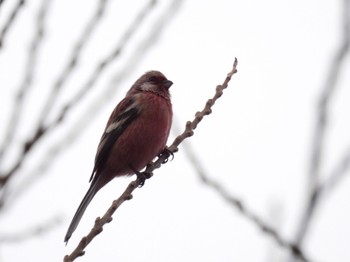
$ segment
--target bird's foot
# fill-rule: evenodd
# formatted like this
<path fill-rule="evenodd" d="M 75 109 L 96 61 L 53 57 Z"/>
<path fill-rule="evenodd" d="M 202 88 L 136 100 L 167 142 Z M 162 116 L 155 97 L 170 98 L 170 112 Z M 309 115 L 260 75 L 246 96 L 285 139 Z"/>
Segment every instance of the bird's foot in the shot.
<path fill-rule="evenodd" d="M 165 158 L 163 162 L 162 163 L 164 164 L 168 162 L 170 156 L 172 157 L 171 160 L 175 159 L 174 158 L 174 153 L 172 151 L 171 152 L 167 146 L 158 156 L 159 157 L 165 156 Z"/>
<path fill-rule="evenodd" d="M 141 187 L 145 184 L 145 180 L 150 178 L 152 175 L 151 173 L 145 172 L 138 172 L 136 173 L 137 177 L 140 181 L 139 187 Z"/>
<path fill-rule="evenodd" d="M 138 187 L 142 187 L 145 183 L 145 180 L 150 178 L 152 175 L 151 173 L 147 172 L 141 172 L 137 170 L 132 167 L 131 166 L 132 171 L 136 174 L 137 178 L 140 182 Z"/>

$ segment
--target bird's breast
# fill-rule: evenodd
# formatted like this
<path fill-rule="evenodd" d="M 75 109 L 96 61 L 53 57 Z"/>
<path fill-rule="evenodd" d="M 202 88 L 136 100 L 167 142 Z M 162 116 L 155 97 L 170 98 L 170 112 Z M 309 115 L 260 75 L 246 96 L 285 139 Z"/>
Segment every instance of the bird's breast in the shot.
<path fill-rule="evenodd" d="M 141 108 L 139 115 L 129 125 L 126 129 L 120 136 L 114 145 L 111 151 L 110 156 L 106 164 L 106 168 L 116 176 L 125 175 L 130 175 L 133 173 L 130 168 L 131 165 L 133 169 L 141 170 L 164 149 L 170 130 L 172 119 L 172 108 L 169 100 L 167 100 L 162 97 L 152 94 L 147 94 L 143 93 L 143 95 L 136 98 L 142 101 L 137 101 Z"/>

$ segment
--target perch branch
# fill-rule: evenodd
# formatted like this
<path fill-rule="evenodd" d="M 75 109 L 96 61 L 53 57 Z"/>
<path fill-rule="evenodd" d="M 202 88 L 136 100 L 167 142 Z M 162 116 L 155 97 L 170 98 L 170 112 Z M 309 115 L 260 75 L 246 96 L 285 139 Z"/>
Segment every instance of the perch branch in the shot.
<path fill-rule="evenodd" d="M 114 200 L 111 207 L 107 211 L 101 219 L 97 218 L 93 227 L 87 236 L 83 237 L 77 246 L 70 255 L 66 255 L 64 258 L 64 262 L 69 262 L 73 261 L 77 258 L 85 254 L 85 248 L 98 234 L 102 232 L 104 225 L 112 221 L 112 216 L 119 206 L 127 200 L 132 199 L 132 193 L 135 189 L 141 185 L 141 181 L 138 177 L 137 179 L 131 182 L 123 193 L 118 199 Z M 203 117 L 210 114 L 212 106 L 213 106 L 218 98 L 222 96 L 224 88 L 227 88 L 228 84 L 231 79 L 232 75 L 237 72 L 237 59 L 235 59 L 232 70 L 228 74 L 225 80 L 222 85 L 217 86 L 215 94 L 213 98 L 207 101 L 203 110 L 195 114 L 195 118 L 193 120 L 186 123 L 186 127 L 183 133 L 176 137 L 172 144 L 168 148 L 169 152 L 174 153 L 178 152 L 178 146 L 187 138 L 193 136 L 193 131 L 201 121 Z M 158 168 L 163 164 L 166 163 L 169 156 L 168 154 L 161 154 L 156 161 L 149 164 L 144 172 L 152 175 L 154 170 Z"/>

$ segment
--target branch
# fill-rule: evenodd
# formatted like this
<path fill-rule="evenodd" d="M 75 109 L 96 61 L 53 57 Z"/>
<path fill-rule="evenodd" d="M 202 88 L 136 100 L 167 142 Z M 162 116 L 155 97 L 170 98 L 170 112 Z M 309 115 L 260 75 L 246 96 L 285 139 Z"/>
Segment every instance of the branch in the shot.
<path fill-rule="evenodd" d="M 0 0 L 0 9 L 1 7 L 1 6 L 4 2 L 4 0 Z"/>
<path fill-rule="evenodd" d="M 67 112 L 79 102 L 88 92 L 98 79 L 102 73 L 107 67 L 109 65 L 119 56 L 124 48 L 131 38 L 136 32 L 141 25 L 144 20 L 150 12 L 155 6 L 157 0 L 150 0 L 148 3 L 140 12 L 135 18 L 135 19 L 126 31 L 119 42 L 110 54 L 109 54 L 99 62 L 91 76 L 88 80 L 72 99 L 66 104 L 60 112 L 57 118 L 51 124 L 52 126 L 56 125 L 59 121 L 65 117 Z"/>
<path fill-rule="evenodd" d="M 34 74 L 36 67 L 36 63 L 38 55 L 38 51 L 42 42 L 44 35 L 45 29 L 44 25 L 46 16 L 49 8 L 50 0 L 43 0 L 41 4 L 40 9 L 36 18 L 36 30 L 34 33 L 30 46 L 28 50 L 28 55 L 24 77 L 20 86 L 17 92 L 13 107 L 9 117 L 10 121 L 6 128 L 5 135 L 0 150 L 0 165 L 2 161 L 2 158 L 8 149 L 8 148 L 12 142 L 17 129 L 19 119 L 21 117 L 24 99 L 29 92 L 34 78 Z"/>
<path fill-rule="evenodd" d="M 229 193 L 218 183 L 210 178 L 202 167 L 199 160 L 196 156 L 191 150 L 188 144 L 186 144 L 183 146 L 188 159 L 190 160 L 202 182 L 207 186 L 213 189 L 229 204 L 235 209 L 239 211 L 242 215 L 253 223 L 264 233 L 272 237 L 275 242 L 282 247 L 287 249 L 297 258 L 305 262 L 310 261 L 306 257 L 303 252 L 299 246 L 293 243 L 287 241 L 283 239 L 277 231 L 266 223 L 258 216 L 253 212 L 246 207 L 243 202 Z"/>
<path fill-rule="evenodd" d="M 350 148 L 348 148 L 348 149 L 345 153 L 342 158 L 333 170 L 328 177 L 325 182 L 319 184 L 317 190 L 321 191 L 322 195 L 329 192 L 342 181 L 347 173 L 346 173 L 348 170 L 350 166 Z"/>
<path fill-rule="evenodd" d="M 82 256 L 86 253 L 84 250 L 87 246 L 98 234 L 102 232 L 104 225 L 112 221 L 112 216 L 117 209 L 122 204 L 127 200 L 132 199 L 132 194 L 135 189 L 141 185 L 141 181 L 138 177 L 136 180 L 131 182 L 128 186 L 124 192 L 118 199 L 114 200 L 111 207 L 107 211 L 102 218 L 97 218 L 93 227 L 87 236 L 83 237 L 78 245 L 71 254 L 64 257 L 64 262 L 69 262 L 74 261 L 77 257 Z M 232 70 L 230 71 L 222 85 L 217 86 L 215 94 L 213 98 L 207 101 L 203 110 L 195 114 L 195 118 L 193 120 L 186 123 L 186 127 L 182 134 L 179 135 L 168 148 L 168 150 L 171 154 L 178 152 L 178 146 L 187 138 L 193 135 L 194 130 L 201 121 L 203 117 L 210 114 L 212 106 L 213 106 L 218 98 L 222 96 L 224 88 L 227 88 L 228 84 L 231 79 L 232 75 L 237 72 L 237 59 L 235 59 Z M 145 173 L 152 175 L 154 170 L 159 168 L 162 164 L 166 163 L 169 156 L 168 154 L 161 154 L 155 162 L 151 162 L 146 168 Z"/>
<path fill-rule="evenodd" d="M 319 99 L 317 115 L 317 122 L 316 124 L 312 150 L 311 166 L 309 174 L 309 194 L 307 202 L 307 206 L 300 222 L 296 236 L 296 243 L 301 244 L 308 231 L 309 225 L 319 201 L 320 192 L 319 180 L 323 151 L 323 146 L 325 142 L 328 119 L 329 108 L 329 104 L 335 93 L 340 72 L 346 57 L 348 55 L 350 44 L 350 0 L 343 0 L 344 6 L 342 9 L 343 13 L 342 21 L 343 25 L 343 38 L 338 49 L 336 51 L 329 69 L 329 73 L 324 87 L 323 88 Z"/>
<path fill-rule="evenodd" d="M 0 50 L 2 49 L 4 45 L 4 41 L 6 34 L 11 26 L 21 8 L 24 6 L 25 0 L 19 0 L 17 3 L 17 4 L 12 11 L 9 18 L 6 22 L 6 23 L 3 28 L 1 32 L 0 33 Z M 1 0 L 0 4 L 0 6 L 2 2 Z"/>
<path fill-rule="evenodd" d="M 60 91 L 65 83 L 76 67 L 78 63 L 83 49 L 88 43 L 95 29 L 99 23 L 104 14 L 107 4 L 107 0 L 99 0 L 99 3 L 95 13 L 93 14 L 78 40 L 73 49 L 66 65 L 60 74 L 54 85 L 48 98 L 41 112 L 41 116 L 39 118 L 39 126 L 43 126 L 45 121 L 51 110 L 58 96 L 59 91 Z"/>
<path fill-rule="evenodd" d="M 78 91 L 77 95 L 72 98 L 63 108 L 56 119 L 55 119 L 50 123 L 44 126 L 40 124 L 32 137 L 27 139 L 23 146 L 21 154 L 16 162 L 9 171 L 4 174 L 0 174 L 0 189 L 5 186 L 5 185 L 15 172 L 20 168 L 23 163 L 25 158 L 36 144 L 45 136 L 61 124 L 67 115 L 68 112 L 78 104 L 81 100 L 91 89 L 103 71 L 120 54 L 122 50 L 128 42 L 131 37 L 136 31 L 142 23 L 142 22 L 155 4 L 156 0 L 151 0 L 141 11 L 136 17 L 132 24 L 127 30 L 124 36 L 121 41 L 117 44 L 116 48 L 107 57 L 102 60 L 96 68 L 94 72 L 85 85 Z"/>
<path fill-rule="evenodd" d="M 7 206 L 11 205 L 11 201 L 14 201 L 19 195 L 23 195 L 30 187 L 34 183 L 42 176 L 55 158 L 69 147 L 73 145 L 75 140 L 80 136 L 82 130 L 92 123 L 92 119 L 96 116 L 100 109 L 114 97 L 113 95 L 122 81 L 131 75 L 148 52 L 154 45 L 161 36 L 163 31 L 178 11 L 182 1 L 174 0 L 167 10 L 161 14 L 157 20 L 151 25 L 144 39 L 141 40 L 132 52 L 132 56 L 128 58 L 128 62 L 114 75 L 106 88 L 100 92 L 99 96 L 95 97 L 93 102 L 89 105 L 83 115 L 78 118 L 68 132 L 60 140 L 56 140 L 54 145 L 47 149 L 47 153 L 44 157 L 40 159 L 40 163 L 30 172 L 26 178 L 22 180 L 15 190 L 9 193 L 5 196 L 0 196 L 0 205 L 6 202 Z M 124 45 L 128 35 L 134 34 L 143 20 L 145 15 L 150 13 L 151 8 L 155 1 L 151 0 L 141 11 L 129 28 L 120 42 L 116 47 L 115 51 L 119 49 Z M 101 72 L 96 71 L 90 79 L 88 83 L 95 81 Z M 109 63 L 113 61 L 112 53 L 118 53 L 113 51 L 104 61 Z M 90 85 L 85 85 L 79 92 L 87 92 Z M 79 101 L 75 99 L 75 104 Z M 73 102 L 68 103 L 73 104 Z"/>
<path fill-rule="evenodd" d="M 347 173 L 346 173 L 350 166 L 350 149 L 348 149 L 346 153 L 343 156 L 343 157 L 332 171 L 326 180 L 323 182 L 318 183 L 317 187 L 313 190 L 310 201 L 309 205 L 313 207 L 313 212 L 317 207 L 320 203 L 321 200 L 335 188 L 344 178 Z M 311 216 L 309 219 L 311 220 Z"/>

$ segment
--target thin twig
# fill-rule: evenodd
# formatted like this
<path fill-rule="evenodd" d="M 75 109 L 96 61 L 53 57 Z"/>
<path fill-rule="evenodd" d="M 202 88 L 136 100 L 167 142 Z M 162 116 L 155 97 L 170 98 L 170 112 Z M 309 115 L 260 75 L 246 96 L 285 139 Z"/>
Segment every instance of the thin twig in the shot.
<path fill-rule="evenodd" d="M 150 0 L 146 6 L 142 8 L 139 14 L 135 18 L 131 25 L 128 28 L 117 45 L 112 51 L 112 52 L 99 62 L 91 76 L 87 81 L 72 99 L 63 106 L 63 110 L 61 110 L 56 119 L 51 123 L 51 127 L 55 125 L 65 117 L 67 112 L 85 97 L 85 96 L 98 79 L 105 69 L 120 55 L 122 51 L 129 42 L 131 38 L 135 33 L 150 12 L 155 6 L 157 0 Z"/>
<path fill-rule="evenodd" d="M 63 108 L 56 119 L 55 119 L 50 123 L 45 126 L 39 126 L 35 132 L 32 138 L 27 139 L 23 146 L 21 154 L 16 162 L 9 171 L 4 174 L 0 175 L 0 188 L 4 186 L 10 178 L 20 167 L 23 164 L 24 160 L 35 144 L 42 139 L 43 136 L 47 135 L 58 126 L 63 123 L 63 121 L 72 108 L 76 106 L 81 100 L 91 89 L 100 76 L 103 71 L 121 52 L 128 41 L 142 23 L 146 16 L 157 1 L 151 0 L 141 11 L 136 17 L 132 24 L 127 30 L 124 36 L 110 55 L 103 59 L 96 68 L 94 72 L 85 85 L 78 91 L 77 95 L 72 98 Z"/>
<path fill-rule="evenodd" d="M 346 57 L 348 55 L 350 44 L 350 0 L 344 0 L 343 15 L 342 19 L 343 27 L 343 38 L 338 49 L 336 51 L 329 69 L 329 73 L 325 85 L 322 90 L 319 100 L 317 115 L 317 120 L 312 149 L 311 166 L 309 174 L 309 186 L 308 190 L 309 194 L 307 202 L 307 205 L 298 228 L 296 236 L 296 243 L 301 245 L 308 231 L 309 225 L 318 203 L 320 193 L 319 188 L 319 179 L 323 153 L 323 146 L 325 142 L 328 121 L 329 105 L 335 93 L 340 72 Z"/>
<path fill-rule="evenodd" d="M 334 188 L 344 179 L 345 175 L 349 173 L 348 171 L 350 166 L 350 148 L 348 148 L 348 149 L 343 156 L 339 162 L 332 171 L 326 180 L 318 185 L 317 191 L 319 191 L 323 198 L 326 193 L 331 193 L 329 192 L 334 191 Z"/>
<path fill-rule="evenodd" d="M 117 199 L 113 201 L 112 205 L 104 215 L 101 219 L 97 218 L 94 226 L 91 230 L 88 235 L 82 238 L 78 245 L 71 254 L 64 257 L 64 262 L 69 262 L 73 261 L 77 258 L 85 254 L 85 248 L 98 234 L 102 232 L 104 225 L 112 221 L 112 216 L 119 206 L 127 200 L 132 199 L 132 194 L 135 189 L 141 185 L 141 181 L 138 177 L 136 180 L 131 182 L 121 196 Z M 178 150 L 178 146 L 187 138 L 193 135 L 194 130 L 201 121 L 203 117 L 210 114 L 212 106 L 213 106 L 218 98 L 223 94 L 223 90 L 227 88 L 228 84 L 231 79 L 232 75 L 237 72 L 237 59 L 235 59 L 232 70 L 230 71 L 222 85 L 217 86 L 215 94 L 213 98 L 207 101 L 203 110 L 195 114 L 195 118 L 193 120 L 186 123 L 186 127 L 182 134 L 179 135 L 167 149 L 172 153 L 176 153 Z M 144 172 L 152 175 L 154 170 L 158 168 L 163 164 L 167 162 L 169 155 L 165 154 L 159 156 L 156 161 L 149 164 Z"/>
<path fill-rule="evenodd" d="M 6 22 L 3 28 L 0 33 L 0 50 L 3 48 L 4 44 L 5 37 L 10 28 L 18 14 L 18 13 L 25 3 L 25 0 L 19 0 L 17 3 L 17 4 L 12 11 L 9 18 Z"/>
<path fill-rule="evenodd" d="M 17 130 L 18 122 L 21 116 L 24 100 L 29 93 L 30 92 L 35 74 L 34 74 L 36 67 L 37 63 L 38 52 L 44 36 L 45 30 L 45 19 L 49 8 L 50 0 L 42 0 L 41 4 L 40 9 L 36 18 L 36 29 L 33 36 L 30 46 L 28 50 L 28 57 L 24 77 L 20 86 L 17 92 L 13 105 L 12 111 L 9 118 L 10 123 L 6 126 L 6 130 L 3 142 L 0 148 L 0 167 L 1 165 L 2 159 L 12 142 Z"/>
<path fill-rule="evenodd" d="M 58 94 L 64 85 L 71 75 L 78 64 L 83 48 L 88 44 L 90 39 L 104 14 L 107 4 L 107 0 L 99 0 L 99 3 L 95 13 L 93 14 L 78 40 L 73 48 L 69 59 L 66 65 L 60 74 L 54 85 L 48 98 L 41 112 L 39 119 L 39 126 L 43 126 L 54 104 L 58 97 Z"/>
<path fill-rule="evenodd" d="M 3 4 L 5 1 L 4 0 L 0 0 L 0 16 L 1 14 L 1 8 Z"/>
<path fill-rule="evenodd" d="M 83 48 L 88 42 L 95 28 L 102 17 L 103 16 L 107 0 L 100 0 L 99 5 L 96 12 L 92 17 L 89 22 L 82 34 L 77 43 L 74 47 L 69 61 L 66 66 L 63 70 L 58 79 L 55 83 L 50 95 L 45 104 L 43 108 L 41 116 L 39 118 L 39 123 L 37 128 L 34 133 L 33 137 L 29 138 L 24 144 L 20 155 L 17 161 L 7 173 L 0 176 L 0 188 L 4 186 L 8 181 L 11 176 L 19 169 L 23 162 L 25 158 L 31 150 L 36 143 L 45 135 L 55 128 L 55 127 L 63 122 L 63 117 L 57 119 L 53 124 L 44 126 L 44 122 L 46 117 L 49 113 L 54 103 L 58 96 L 57 95 L 60 90 L 76 66 Z"/>
<path fill-rule="evenodd" d="M 132 74 L 148 52 L 151 49 L 161 36 L 163 31 L 180 9 L 182 1 L 178 0 L 174 0 L 166 11 L 161 14 L 160 16 L 150 28 L 145 38 L 138 43 L 137 47 L 133 50 L 132 55 L 118 72 L 114 75 L 107 88 L 101 91 L 99 95 L 95 97 L 94 101 L 89 105 L 81 117 L 74 121 L 74 125 L 70 129 L 62 138 L 56 141 L 54 145 L 47 149 L 47 153 L 44 157 L 40 159 L 40 163 L 31 171 L 28 172 L 28 176 L 21 180 L 14 190 L 3 196 L 0 196 L 0 203 L 4 203 L 7 206 L 11 206 L 11 203 L 21 195 L 22 195 L 42 176 L 46 174 L 46 170 L 50 167 L 50 165 L 57 156 L 73 145 L 75 140 L 81 135 L 81 131 L 91 124 L 93 119 L 104 105 L 108 104 L 113 97 L 115 97 L 114 94 L 122 82 Z M 143 19 L 140 18 L 142 11 L 135 21 Z M 134 24 L 130 27 L 135 27 L 135 22 Z M 4 205 L 1 209 L 4 210 Z"/>
<path fill-rule="evenodd" d="M 83 256 L 85 253 L 84 249 L 94 238 L 96 236 L 103 231 L 103 226 L 108 223 L 112 222 L 112 216 L 117 209 L 122 204 L 126 201 L 132 199 L 132 192 L 140 185 L 141 181 L 137 179 L 131 182 L 123 193 L 118 199 L 114 200 L 111 206 L 103 216 L 102 218 L 96 218 L 94 226 L 91 230 L 88 235 L 82 238 L 77 247 L 71 254 L 64 257 L 64 262 L 68 262 L 73 261 L 78 257 Z"/>
<path fill-rule="evenodd" d="M 196 156 L 191 149 L 189 144 L 184 144 L 183 149 L 189 160 L 192 164 L 196 171 L 201 181 L 207 186 L 213 189 L 229 204 L 235 209 L 239 211 L 242 215 L 257 226 L 264 233 L 272 237 L 275 242 L 282 247 L 287 249 L 297 258 L 304 262 L 309 261 L 304 254 L 304 253 L 299 246 L 295 244 L 285 240 L 277 231 L 266 223 L 257 215 L 252 211 L 247 208 L 242 201 L 228 192 L 218 183 L 210 178 L 200 163 L 199 159 Z"/>

